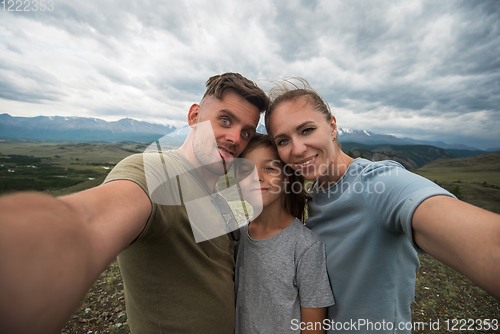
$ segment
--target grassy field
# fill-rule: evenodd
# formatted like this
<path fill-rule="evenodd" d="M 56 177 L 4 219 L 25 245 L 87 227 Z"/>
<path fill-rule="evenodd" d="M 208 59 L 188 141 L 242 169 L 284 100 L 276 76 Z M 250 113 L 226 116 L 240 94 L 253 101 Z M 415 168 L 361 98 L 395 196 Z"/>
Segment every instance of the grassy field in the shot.
<path fill-rule="evenodd" d="M 16 143 L 0 142 L 0 177 L 0 181 L 15 177 L 39 180 L 45 180 L 50 176 L 59 175 L 78 182 L 62 189 L 50 186 L 45 191 L 53 195 L 62 195 L 86 189 L 100 184 L 111 167 L 124 157 L 144 150 L 147 146 L 135 143 L 123 143 L 116 145 L 105 143 L 74 144 L 62 143 Z M 460 274 L 427 255 L 420 256 L 421 267 L 417 273 L 416 296 L 412 309 L 414 323 L 421 323 L 424 329 L 415 330 L 414 333 L 458 333 L 485 332 L 490 333 L 499 331 L 461 331 L 459 321 L 470 319 L 500 319 L 500 303 Z M 424 176 L 453 192 L 461 199 L 500 214 L 500 152 L 489 155 L 471 158 L 451 159 L 433 162 L 413 172 Z M 61 333 L 87 334 L 92 333 L 129 333 L 123 294 L 123 284 L 116 260 L 99 277 Z M 446 319 L 452 329 L 454 318 L 457 322 L 456 330 L 447 331 Z M 431 330 L 429 326 L 439 320 L 439 330 Z M 18 169 L 13 174 L 7 169 Z M 11 155 L 24 155 L 29 157 L 15 157 Z M 26 167 L 37 164 L 38 168 Z"/>
<path fill-rule="evenodd" d="M 500 213 L 500 152 L 495 152 L 475 157 L 455 159 L 436 160 L 418 169 L 412 171 L 427 178 L 437 183 L 446 189 L 452 192 L 460 199 L 493 212 Z"/>

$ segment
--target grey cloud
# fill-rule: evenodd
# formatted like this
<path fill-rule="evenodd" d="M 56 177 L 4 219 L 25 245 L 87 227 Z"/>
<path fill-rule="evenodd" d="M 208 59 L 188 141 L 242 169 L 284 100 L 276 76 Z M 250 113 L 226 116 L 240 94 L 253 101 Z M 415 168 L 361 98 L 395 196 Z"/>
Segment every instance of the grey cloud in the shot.
<path fill-rule="evenodd" d="M 23 52 L 18 46 L 13 43 L 6 41 L 3 43 L 7 49 L 20 55 L 24 54 L 23 53 Z"/>
<path fill-rule="evenodd" d="M 27 64 L 23 67 L 14 63 L 5 57 L 0 57 L 0 96 L 5 99 L 17 101 L 22 101 L 31 103 L 42 102 L 45 100 L 52 101 L 60 100 L 65 94 L 60 88 L 60 83 L 58 79 L 43 69 L 37 66 Z M 29 86 L 27 82 L 31 83 Z"/>
<path fill-rule="evenodd" d="M 14 13 L 12 23 L 20 16 L 74 37 L 75 45 L 81 44 L 84 52 L 60 58 L 86 67 L 74 71 L 82 80 L 66 79 L 65 74 L 51 75 L 49 70 L 37 64 L 14 62 L 13 57 L 37 59 L 31 50 L 37 36 L 20 24 L 3 25 L 0 12 L 0 26 L 12 33 L 12 39 L 0 35 L 0 46 L 12 59 L 0 57 L 0 68 L 13 74 L 3 80 L 4 98 L 36 101 L 46 96 L 56 99 L 66 90 L 65 84 L 71 81 L 72 95 L 104 96 L 108 91 L 121 99 L 132 86 L 149 100 L 142 112 L 140 100 L 128 110 L 126 103 L 117 108 L 108 108 L 106 102 L 93 101 L 102 108 L 92 110 L 108 115 L 156 117 L 163 104 L 170 111 L 165 113 L 168 119 L 185 120 L 185 114 L 175 115 L 174 110 L 184 110 L 185 105 L 199 100 L 205 90 L 204 83 L 211 75 L 234 70 L 254 80 L 278 76 L 303 76 L 334 108 L 344 108 L 367 119 L 384 119 L 392 124 L 391 112 L 404 119 L 411 117 L 442 117 L 453 127 L 453 117 L 470 117 L 470 125 L 487 132 L 490 126 L 500 126 L 500 119 L 492 115 L 500 113 L 500 1 L 358 1 L 298 0 L 252 3 L 244 2 L 232 3 L 216 0 L 204 3 L 151 1 L 146 2 L 128 1 L 78 2 L 66 0 L 56 0 L 54 12 Z M 33 95 L 12 77 L 35 80 L 39 85 Z M 419 129 L 402 129 L 398 123 L 392 128 L 386 127 L 383 131 L 400 131 L 422 135 Z M 481 124 L 474 115 L 482 115 L 489 110 L 487 124 Z M 443 127 L 442 133 L 454 134 Z M 138 69 L 132 69 L 130 64 L 138 64 Z M 496 135 L 487 133 L 490 139 Z"/>
<path fill-rule="evenodd" d="M 56 92 L 38 92 L 30 90 L 18 85 L 16 85 L 9 81 L 7 81 L 0 75 L 0 98 L 8 100 L 25 102 L 32 103 L 42 103 L 45 101 L 55 101 L 60 99 L 60 95 Z"/>
<path fill-rule="evenodd" d="M 465 2 L 457 8 L 453 2 L 434 2 L 426 1 L 419 12 L 412 13 L 404 27 L 396 27 L 396 22 L 387 22 L 385 15 L 394 3 L 368 2 L 343 2 L 341 15 L 337 14 L 337 8 L 324 6 L 316 9 L 318 16 L 309 27 L 308 37 L 323 36 L 322 42 L 337 43 L 339 47 L 348 51 L 341 54 L 351 59 L 342 60 L 334 53 L 324 54 L 343 70 L 368 78 L 383 78 L 374 86 L 361 88 L 348 82 L 331 78 L 328 98 L 341 106 L 345 105 L 341 100 L 346 99 L 363 101 L 370 103 L 378 102 L 383 105 L 397 108 L 418 110 L 434 105 L 442 112 L 467 112 L 471 110 L 498 110 L 500 54 L 500 36 L 499 32 L 500 20 L 498 9 L 500 2 Z M 436 54 L 425 54 L 419 47 L 428 36 L 424 35 L 434 22 L 445 13 L 450 15 L 452 48 L 430 49 Z M 383 52 L 396 58 L 377 67 L 372 61 L 373 57 L 379 56 Z M 287 36 L 287 28 L 293 31 L 288 37 L 298 33 L 298 25 L 287 20 L 280 29 Z M 319 41 L 309 41 L 305 44 L 297 38 L 296 49 L 307 48 L 309 44 L 318 45 Z M 282 45 L 288 46 L 281 51 L 292 54 L 294 38 Z M 449 78 L 451 84 L 442 86 L 436 85 L 436 80 Z M 301 19 L 305 16 L 297 11 L 292 17 Z M 333 22 L 337 20 L 341 23 L 326 24 L 328 15 Z M 412 79 L 406 80 L 418 72 L 423 72 Z M 341 34 L 336 31 L 342 24 Z M 369 110 L 355 110 L 362 113 Z M 310 52 L 317 53 L 313 47 Z M 290 56 L 292 60 L 298 56 Z M 317 33 L 321 29 L 323 34 Z"/>

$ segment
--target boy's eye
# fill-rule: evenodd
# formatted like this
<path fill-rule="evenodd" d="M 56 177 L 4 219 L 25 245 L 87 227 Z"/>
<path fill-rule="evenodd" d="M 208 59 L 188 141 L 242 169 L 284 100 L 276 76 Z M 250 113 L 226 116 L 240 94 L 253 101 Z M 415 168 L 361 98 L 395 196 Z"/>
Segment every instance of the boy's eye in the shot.
<path fill-rule="evenodd" d="M 278 175 L 280 174 L 280 170 L 274 167 L 268 167 L 264 169 L 266 170 L 265 171 L 269 173 L 271 175 Z"/>

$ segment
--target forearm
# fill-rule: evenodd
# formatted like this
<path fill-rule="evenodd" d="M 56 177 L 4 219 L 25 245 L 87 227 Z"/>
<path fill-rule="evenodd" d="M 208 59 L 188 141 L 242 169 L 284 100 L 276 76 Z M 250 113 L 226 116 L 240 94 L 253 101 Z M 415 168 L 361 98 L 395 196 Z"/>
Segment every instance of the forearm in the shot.
<path fill-rule="evenodd" d="M 301 331 L 302 334 L 323 334 L 326 332 L 323 328 L 323 322 L 326 317 L 327 313 L 327 308 L 307 308 L 301 307 L 301 321 L 304 325 L 304 330 Z"/>
<path fill-rule="evenodd" d="M 99 269 L 92 265 L 92 244 L 88 237 L 87 226 L 70 207 L 58 199 L 39 193 L 23 193 L 0 198 L 0 267 L 2 272 L 0 276 L 0 328 L 7 333 L 53 333 L 60 329 L 76 308 L 87 291 L 99 274 Z"/>
<path fill-rule="evenodd" d="M 500 300 L 500 240 L 500 216 L 482 209 L 446 196 L 435 196 L 423 202 L 416 210 L 413 219 L 414 238 L 417 244 L 425 251 L 444 263 L 462 273 L 495 298 Z"/>

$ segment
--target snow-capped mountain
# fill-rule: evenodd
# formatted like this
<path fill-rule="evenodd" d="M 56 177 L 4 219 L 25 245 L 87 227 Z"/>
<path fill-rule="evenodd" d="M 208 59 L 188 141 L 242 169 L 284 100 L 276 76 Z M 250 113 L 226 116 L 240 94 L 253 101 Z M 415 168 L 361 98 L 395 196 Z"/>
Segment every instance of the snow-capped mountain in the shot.
<path fill-rule="evenodd" d="M 482 151 L 476 148 L 459 144 L 449 144 L 438 141 L 429 141 L 417 140 L 410 138 L 401 138 L 391 135 L 376 134 L 365 130 L 355 130 L 344 128 L 338 128 L 338 136 L 339 142 L 355 142 L 370 145 L 384 144 L 401 145 L 428 145 L 435 146 L 440 148 L 461 150 Z"/>
<path fill-rule="evenodd" d="M 26 117 L 13 117 L 8 114 L 0 114 L 0 139 L 14 140 L 19 139 L 23 140 L 72 141 L 120 141 L 124 140 L 150 142 L 158 139 L 166 135 L 165 140 L 176 142 L 183 142 L 189 133 L 190 127 L 176 128 L 170 125 L 153 124 L 128 118 L 113 122 L 109 122 L 96 118 L 50 116 Z M 377 134 L 364 130 L 356 130 L 344 128 L 338 128 L 338 139 L 341 143 L 354 142 L 369 145 L 387 144 L 398 145 L 429 145 L 447 149 L 482 151 L 475 148 L 463 145 L 449 144 L 442 142 L 422 141 L 409 138 L 401 138 L 390 135 Z M 256 132 L 267 133 L 264 124 L 259 124 Z"/>

